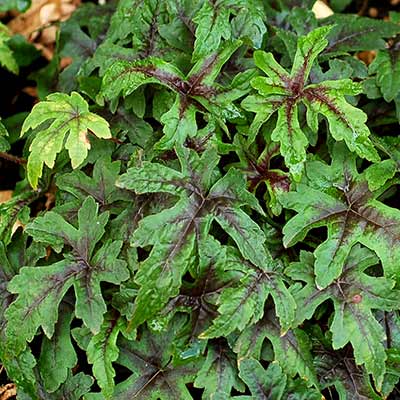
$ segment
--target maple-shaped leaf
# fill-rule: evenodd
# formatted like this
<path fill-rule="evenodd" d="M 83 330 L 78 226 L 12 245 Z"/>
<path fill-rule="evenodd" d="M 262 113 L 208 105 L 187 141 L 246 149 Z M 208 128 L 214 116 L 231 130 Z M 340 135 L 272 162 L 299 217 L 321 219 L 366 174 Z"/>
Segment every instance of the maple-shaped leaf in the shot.
<path fill-rule="evenodd" d="M 18 398 L 22 400 L 61 400 L 59 399 L 68 400 L 77 400 L 86 399 L 86 393 L 88 393 L 93 383 L 93 379 L 92 377 L 81 372 L 75 374 L 69 373 L 65 382 L 60 386 L 58 390 L 54 392 L 48 392 L 40 381 L 36 392 L 32 393 L 27 392 L 24 387 L 18 387 Z"/>
<path fill-rule="evenodd" d="M 143 60 L 129 61 L 116 61 L 107 71 L 103 79 L 102 94 L 107 99 L 115 99 L 121 92 L 125 98 L 141 86 L 150 83 L 164 86 L 176 93 L 175 101 L 170 109 L 162 115 L 161 119 L 164 135 L 155 147 L 163 150 L 172 148 L 177 144 L 183 144 L 187 138 L 194 138 L 197 133 L 196 112 L 204 112 L 224 126 L 224 121 L 230 118 L 234 118 L 240 115 L 240 111 L 232 102 L 246 93 L 249 89 L 246 81 L 255 73 L 251 70 L 246 71 L 241 79 L 234 79 L 230 87 L 224 87 L 215 81 L 222 67 L 240 45 L 240 41 L 225 43 L 219 51 L 212 54 L 204 60 L 198 61 L 193 67 L 188 74 L 184 74 L 174 65 L 159 58 L 150 57 Z"/>
<path fill-rule="evenodd" d="M 333 26 L 327 38 L 330 43 L 325 47 L 324 54 L 330 57 L 346 52 L 350 52 L 371 50 L 384 49 L 386 45 L 384 38 L 389 38 L 400 32 L 399 26 L 394 23 L 386 21 L 364 17 L 360 17 L 356 15 L 336 13 L 327 18 L 323 19 L 323 25 L 328 24 Z"/>
<path fill-rule="evenodd" d="M 266 312 L 261 320 L 245 329 L 237 338 L 234 345 L 234 350 L 238 355 L 239 358 L 247 358 L 252 357 L 260 360 L 263 343 L 266 338 L 270 341 L 273 347 L 274 357 L 285 373 L 294 378 L 297 374 L 310 385 L 319 386 L 318 380 L 313 363 L 313 358 L 311 352 L 311 344 L 306 332 L 298 328 L 290 329 L 283 335 L 281 335 L 281 326 L 273 309 L 271 309 Z"/>
<path fill-rule="evenodd" d="M 333 81 L 327 81 L 307 85 L 311 67 L 328 42 L 325 38 L 331 27 L 323 27 L 314 30 L 307 35 L 300 37 L 291 72 L 290 74 L 277 62 L 272 54 L 259 50 L 254 53 L 254 62 L 268 77 L 256 77 L 252 79 L 251 84 L 260 94 L 251 95 L 242 102 L 242 106 L 247 110 L 255 112 L 256 116 L 249 129 L 249 141 L 253 142 L 260 126 L 270 118 L 273 113 L 278 112 L 276 126 L 271 135 L 272 140 L 280 143 L 280 152 L 284 157 L 286 163 L 296 181 L 300 179 L 306 157 L 306 148 L 308 144 L 308 140 L 299 122 L 298 116 L 299 104 L 304 103 L 307 109 L 307 124 L 312 131 L 318 132 L 318 114 L 322 114 L 327 119 L 330 133 L 336 141 L 344 140 L 351 151 L 355 151 L 358 155 L 371 161 L 378 161 L 379 157 L 369 137 L 369 130 L 365 123 L 368 116 L 361 110 L 353 106 L 347 102 L 345 96 L 358 94 L 362 92 L 361 85 L 348 79 Z"/>
<path fill-rule="evenodd" d="M 36 133 L 30 146 L 31 153 L 28 158 L 27 171 L 28 179 L 32 186 L 36 189 L 38 185 L 38 181 L 42 174 L 43 164 L 46 164 L 49 168 L 53 168 L 57 154 L 65 147 L 68 151 L 73 168 L 77 168 L 85 159 L 90 148 L 90 142 L 87 135 L 89 131 L 99 138 L 110 138 L 111 134 L 108 123 L 102 117 L 90 112 L 87 102 L 77 92 L 72 92 L 71 95 L 60 93 L 54 93 L 48 96 L 46 101 L 42 101 L 35 105 L 22 126 L 21 135 L 25 134 L 30 129 L 35 129 Z"/>
<path fill-rule="evenodd" d="M 372 74 L 376 73 L 376 82 L 382 93 L 385 100 L 389 102 L 395 99 L 400 93 L 400 26 L 398 29 L 398 35 L 389 42 L 387 48 L 379 50 L 375 58 L 369 67 L 369 73 Z M 392 20 L 399 25 L 400 23 L 400 18 L 398 13 L 391 13 L 390 15 Z"/>
<path fill-rule="evenodd" d="M 76 215 L 83 201 L 89 196 L 93 197 L 99 205 L 101 211 L 108 211 L 112 214 L 120 214 L 126 207 L 125 201 L 132 201 L 132 194 L 115 187 L 115 183 L 120 174 L 121 165 L 121 161 L 112 161 L 109 157 L 105 156 L 98 159 L 94 166 L 90 177 L 82 171 L 78 170 L 63 174 L 57 177 L 56 182 L 59 192 L 59 197 L 62 198 L 62 205 L 56 207 L 54 210 L 66 216 L 71 220 Z"/>
<path fill-rule="evenodd" d="M 0 204 L 0 238 L 2 242 L 6 245 L 10 243 L 13 233 L 13 229 L 18 219 L 28 215 L 29 218 L 29 211 L 28 206 L 33 202 L 39 197 L 38 193 L 32 190 L 21 190 L 21 192 L 15 195 L 9 200 L 5 202 Z"/>
<path fill-rule="evenodd" d="M 131 375 L 124 381 L 116 385 L 112 399 L 119 400 L 135 399 L 140 400 L 193 400 L 186 384 L 193 382 L 201 366 L 201 359 L 182 361 L 176 361 L 174 355 L 174 349 L 178 341 L 187 339 L 178 336 L 187 318 L 174 318 L 166 331 L 153 333 L 147 329 L 140 330 L 139 340 L 128 340 L 122 337 L 118 340 L 119 357 L 116 363 L 131 371 Z M 87 396 L 87 399 L 104 399 L 104 396 Z"/>
<path fill-rule="evenodd" d="M 332 162 L 330 166 L 323 162 L 317 161 L 310 161 L 307 165 L 307 174 L 302 183 L 298 184 L 295 191 L 282 194 L 280 200 L 285 207 L 295 210 L 298 214 L 289 220 L 283 229 L 283 243 L 286 248 L 304 239 L 310 230 L 317 227 L 326 226 L 328 230 L 328 238 L 315 249 L 316 261 L 315 265 L 316 283 L 318 287 L 323 288 L 327 286 L 336 278 L 340 276 L 344 263 L 354 244 L 358 242 L 375 251 L 382 263 L 386 275 L 399 280 L 398 263 L 400 255 L 400 211 L 390 207 L 379 201 L 380 194 L 386 189 L 387 174 L 372 173 L 378 164 L 372 165 L 361 174 L 357 172 L 355 157 L 343 145 L 337 144 L 334 149 Z"/>
<path fill-rule="evenodd" d="M 271 162 L 273 158 L 279 154 L 279 144 L 270 140 L 270 135 L 265 135 L 264 139 L 266 142 L 265 147 L 260 153 L 258 146 L 255 142 L 247 147 L 246 139 L 237 133 L 234 138 L 234 143 L 236 152 L 240 160 L 238 167 L 246 174 L 249 184 L 249 191 L 254 193 L 261 183 L 265 183 L 269 197 L 267 204 L 273 214 L 278 215 L 282 212 L 282 207 L 279 202 L 279 193 L 289 191 L 290 181 L 288 173 L 276 168 L 271 168 Z"/>
<path fill-rule="evenodd" d="M 318 342 L 314 346 L 315 355 L 314 362 L 321 384 L 321 388 L 328 388 L 334 386 L 338 395 L 340 400 L 354 399 L 361 400 L 376 400 L 383 399 L 375 391 L 372 387 L 369 377 L 364 368 L 356 365 L 354 358 L 349 349 L 335 350 L 329 347 L 327 348 Z"/>
<path fill-rule="evenodd" d="M 218 317 L 213 320 L 213 325 L 200 335 L 201 338 L 211 338 L 221 336 L 225 336 L 236 330 L 242 331 L 247 326 L 253 324 L 262 318 L 264 311 L 265 302 L 269 296 L 272 296 L 275 304 L 276 312 L 280 320 L 282 334 L 287 331 L 292 322 L 294 317 L 295 303 L 283 280 L 282 275 L 279 270 L 280 266 L 271 261 L 268 266 L 262 268 L 258 267 L 243 259 L 233 252 L 228 259 L 226 269 L 231 269 L 243 272 L 243 276 L 237 286 L 231 287 L 224 290 L 218 300 Z"/>
<path fill-rule="evenodd" d="M 218 49 L 223 39 L 228 40 L 232 38 L 249 39 L 251 44 L 258 48 L 261 47 L 263 36 L 266 32 L 263 4 L 258 0 L 242 1 L 222 0 L 214 1 L 206 0 L 194 16 L 193 21 L 196 25 L 195 35 L 196 39 L 192 56 L 192 60 L 196 61 L 207 56 Z"/>
<path fill-rule="evenodd" d="M 28 266 L 21 269 L 18 275 L 14 277 L 7 287 L 9 291 L 18 295 L 15 301 L 9 307 L 6 313 L 7 321 L 7 337 L 17 351 L 25 347 L 25 341 L 31 342 L 40 325 L 47 337 L 51 338 L 54 332 L 54 326 L 58 316 L 58 306 L 69 288 L 74 285 L 76 298 L 75 315 L 83 320 L 86 326 L 90 328 L 93 333 L 99 332 L 106 306 L 101 291 L 100 282 L 104 281 L 117 284 L 130 277 L 124 261 L 117 259 L 122 245 L 122 241 L 106 242 L 95 252 L 95 248 L 105 232 L 104 228 L 108 220 L 108 212 L 98 215 L 98 206 L 92 197 L 88 197 L 83 204 L 78 214 L 78 229 L 67 222 L 57 213 L 49 211 L 43 217 L 38 217 L 25 228 L 35 241 L 49 244 L 58 253 L 64 246 L 68 246 L 72 249 L 63 253 L 63 258 L 53 264 L 44 266 Z"/>
<path fill-rule="evenodd" d="M 73 316 L 72 307 L 61 302 L 60 310 L 56 324 L 54 333 L 51 339 L 44 337 L 42 341 L 41 351 L 38 365 L 45 389 L 49 392 L 53 392 L 58 389 L 61 384 L 67 381 L 68 375 L 73 367 L 77 364 L 78 360 L 76 353 L 71 341 L 70 326 Z"/>
<path fill-rule="evenodd" d="M 112 18 L 105 42 L 98 49 L 102 48 L 102 53 L 109 52 L 109 60 L 100 60 L 101 67 L 111 65 L 110 60 L 115 59 L 115 53 L 126 50 L 126 56 L 141 59 L 151 56 L 161 57 L 167 61 L 173 61 L 185 67 L 190 61 L 190 55 L 193 42 L 194 26 L 191 18 L 200 6 L 200 0 L 194 0 L 189 3 L 183 0 L 171 1 L 143 0 L 138 8 L 133 0 L 121 0 L 118 4 Z"/>
<path fill-rule="evenodd" d="M 194 382 L 194 386 L 200 388 L 205 388 L 201 399 L 224 399 L 230 398 L 230 394 L 233 388 L 240 392 L 244 391 L 243 383 L 241 381 L 238 376 L 238 372 L 236 358 L 235 354 L 228 348 L 224 342 L 218 342 L 214 343 L 210 342 L 207 347 L 207 354 L 206 359 L 198 373 L 195 381 Z"/>
<path fill-rule="evenodd" d="M 102 390 L 102 393 L 105 399 L 112 399 L 115 385 L 114 381 L 115 371 L 112 363 L 118 359 L 119 349 L 117 346 L 117 340 L 120 329 L 118 322 L 118 318 L 110 313 L 105 316 L 103 324 L 101 325 L 100 332 L 93 336 L 88 344 L 87 348 L 88 362 L 93 364 L 93 374 L 96 378 L 98 384 Z"/>
<path fill-rule="evenodd" d="M 9 379 L 16 383 L 19 389 L 23 388 L 29 395 L 33 396 L 37 391 L 37 378 L 34 371 L 36 360 L 28 347 L 16 357 L 13 348 L 8 348 L 6 338 L 6 323 L 5 312 L 15 298 L 13 294 L 6 289 L 12 278 L 17 275 L 20 268 L 24 265 L 34 265 L 40 258 L 45 256 L 46 252 L 43 245 L 36 243 L 27 244 L 28 237 L 19 229 L 15 234 L 13 241 L 6 246 L 3 241 L 0 241 L 0 357 L 1 363 L 7 372 Z"/>
<path fill-rule="evenodd" d="M 10 33 L 8 29 L 5 25 L 0 22 L 0 65 L 4 67 L 15 74 L 18 74 L 19 70 L 19 67 L 14 57 L 13 52 L 8 45 L 7 41 L 8 42 L 10 38 Z"/>
<path fill-rule="evenodd" d="M 259 399 L 269 399 L 269 398 L 278 400 L 283 399 L 283 395 L 285 391 L 287 381 L 287 377 L 282 371 L 279 365 L 275 363 L 271 363 L 265 371 L 259 361 L 249 358 L 247 359 L 243 359 L 238 362 L 240 371 L 239 375 L 249 388 L 252 396 L 240 396 L 235 398 L 243 400 Z"/>
<path fill-rule="evenodd" d="M 218 315 L 217 310 L 217 304 L 220 293 L 225 289 L 233 286 L 238 283 L 244 273 L 229 268 L 229 258 L 230 250 L 228 246 L 223 246 L 216 240 L 212 236 L 208 236 L 205 240 L 198 242 L 199 261 L 195 268 L 188 269 L 195 278 L 194 282 L 189 282 L 183 281 L 180 289 L 180 293 L 169 301 L 162 311 L 160 315 L 163 321 L 167 321 L 171 318 L 178 312 L 189 312 L 192 338 L 197 338 L 199 334 L 211 325 L 213 319 Z M 162 322 L 157 319 L 158 323 Z"/>
<path fill-rule="evenodd" d="M 182 277 L 193 259 L 199 242 L 206 239 L 212 221 L 215 220 L 231 237 L 245 258 L 251 260 L 254 264 L 267 269 L 271 259 L 263 246 L 265 236 L 257 224 L 240 208 L 246 205 L 263 214 L 263 212 L 254 196 L 247 191 L 244 177 L 238 170 L 230 169 L 226 175 L 219 179 L 219 173 L 216 169 L 219 160 L 215 148 L 211 147 L 200 156 L 195 152 L 185 148 L 177 150 L 182 172 L 157 163 L 145 162 L 139 167 L 130 168 L 117 182 L 118 187 L 133 190 L 138 194 L 163 192 L 175 195 L 178 199 L 175 205 L 156 214 L 147 216 L 140 221 L 138 229 L 134 233 L 131 243 L 137 247 L 153 246 L 150 255 L 141 263 L 134 280 L 140 287 L 135 304 L 135 311 L 131 322 L 132 326 L 138 325 L 161 310 L 169 298 L 178 295 Z"/>
<path fill-rule="evenodd" d="M 367 372 L 373 375 L 377 388 L 381 389 L 385 370 L 385 361 L 387 357 L 383 343 L 385 339 L 385 332 L 374 316 L 372 309 L 385 310 L 389 311 L 400 307 L 400 292 L 394 288 L 395 282 L 385 277 L 376 277 L 368 275 L 364 271 L 371 266 L 377 263 L 377 257 L 368 249 L 355 245 L 346 259 L 342 274 L 329 285 L 322 289 L 318 289 L 314 280 L 313 261 L 313 253 L 301 252 L 300 261 L 292 264 L 287 268 L 286 272 L 291 278 L 306 282 L 305 286 L 300 289 L 294 290 L 294 295 L 297 305 L 297 324 L 312 317 L 317 307 L 327 300 L 332 300 L 334 308 L 333 318 L 330 325 L 330 330 L 332 334 L 332 349 L 342 349 L 347 343 L 351 343 L 354 351 L 355 360 L 358 365 L 364 364 Z"/>

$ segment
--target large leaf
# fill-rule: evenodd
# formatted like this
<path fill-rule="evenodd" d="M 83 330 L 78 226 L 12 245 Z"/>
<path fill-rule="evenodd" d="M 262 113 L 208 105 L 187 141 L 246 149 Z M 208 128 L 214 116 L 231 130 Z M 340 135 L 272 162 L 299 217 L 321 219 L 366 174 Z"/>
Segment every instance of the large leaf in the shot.
<path fill-rule="evenodd" d="M 178 171 L 157 163 L 144 162 L 141 167 L 130 168 L 127 173 L 122 175 L 117 183 L 119 187 L 132 190 L 139 194 L 163 192 L 176 195 L 179 199 L 175 206 L 144 218 L 140 223 L 132 238 L 132 244 L 141 247 L 152 246 L 152 250 L 146 260 L 142 262 L 134 280 L 141 286 L 136 300 L 134 316 L 131 322 L 132 326 L 136 326 L 157 313 L 166 303 L 168 299 L 177 295 L 181 284 L 181 279 L 195 256 L 194 252 L 201 241 L 206 240 L 211 223 L 214 218 L 232 238 L 246 259 L 265 269 L 271 261 L 263 246 L 264 236 L 257 224 L 240 208 L 245 204 L 261 212 L 261 208 L 253 195 L 246 191 L 244 178 L 236 169 L 230 169 L 226 175 L 218 180 L 218 172 L 214 169 L 219 159 L 214 149 L 210 148 L 199 157 L 195 152 L 183 148 L 179 153 L 182 172 Z"/>
<path fill-rule="evenodd" d="M 228 335 L 236 329 L 241 331 L 246 327 L 255 323 L 263 317 L 265 303 L 268 297 L 272 296 L 281 325 L 281 334 L 285 333 L 288 329 L 292 322 L 294 317 L 294 311 L 296 306 L 290 293 L 286 287 L 278 268 L 271 261 L 269 267 L 259 268 L 242 259 L 235 254 L 231 254 L 226 269 L 238 270 L 243 272 L 243 277 L 240 281 L 239 285 L 224 290 L 218 300 L 218 317 L 213 321 L 213 325 L 200 335 L 204 338 L 209 338 Z"/>
<path fill-rule="evenodd" d="M 375 165 L 365 170 L 362 174 L 358 174 L 355 163 L 355 159 L 343 146 L 337 145 L 334 150 L 333 161 L 331 166 L 319 161 L 313 161 L 306 165 L 308 177 L 301 183 L 297 185 L 296 191 L 283 194 L 281 200 L 285 207 L 296 210 L 298 214 L 289 220 L 283 229 L 284 237 L 283 243 L 287 247 L 292 246 L 299 241 L 304 239 L 309 231 L 314 228 L 324 226 L 328 228 L 328 238 L 316 247 L 315 253 L 316 261 L 315 266 L 316 282 L 318 287 L 323 288 L 340 276 L 344 263 L 353 245 L 358 242 L 375 251 L 381 260 L 386 275 L 396 279 L 400 278 L 398 271 L 398 260 L 400 256 L 400 211 L 390 207 L 377 200 L 381 193 L 385 188 L 384 184 L 388 177 L 379 170 L 377 174 L 371 173 L 371 168 L 376 169 Z"/>
<path fill-rule="evenodd" d="M 37 241 L 49 244 L 58 252 L 66 245 L 71 247 L 71 252 L 65 252 L 62 259 L 50 265 L 37 267 L 30 266 L 22 268 L 17 276 L 8 284 L 8 290 L 12 293 L 18 294 L 17 298 L 9 307 L 6 313 L 7 321 L 7 336 L 10 343 L 16 353 L 25 347 L 25 341 L 31 341 L 40 325 L 47 337 L 51 338 L 54 332 L 54 326 L 58 318 L 58 307 L 69 287 L 74 286 L 76 298 L 75 315 L 83 320 L 85 324 L 95 333 L 99 332 L 106 306 L 101 291 L 100 282 L 104 281 L 117 284 L 129 277 L 129 273 L 125 266 L 125 261 L 117 259 L 122 243 L 118 241 L 105 243 L 95 252 L 96 245 L 103 235 L 108 218 L 108 213 L 97 215 L 98 207 L 93 198 L 88 197 L 83 204 L 78 215 L 78 229 L 68 223 L 60 216 L 54 212 L 48 212 L 42 217 L 36 218 L 27 228 L 27 232 Z"/>
<path fill-rule="evenodd" d="M 68 151 L 72 164 L 72 168 L 77 168 L 85 159 L 90 148 L 90 142 L 87 135 L 89 131 L 100 138 L 110 138 L 111 135 L 108 124 L 104 119 L 90 112 L 87 102 L 78 93 L 74 92 L 69 96 L 63 93 L 55 93 L 48 96 L 47 101 L 43 101 L 36 104 L 22 125 L 21 136 L 29 130 L 37 128 L 36 134 L 30 146 L 31 153 L 28 160 L 27 168 L 29 181 L 34 188 L 37 188 L 38 181 L 42 174 L 43 164 L 46 164 L 49 168 L 53 168 L 57 154 L 65 147 Z"/>
<path fill-rule="evenodd" d="M 129 340 L 121 337 L 118 343 L 120 353 L 117 363 L 131 371 L 131 375 L 125 380 L 117 385 L 112 398 L 116 400 L 129 400 L 134 399 L 141 400 L 174 400 L 178 399 L 187 400 L 193 400 L 186 385 L 194 380 L 200 365 L 200 360 L 182 362 L 177 362 L 174 358 L 174 348 L 179 340 L 178 335 L 182 328 L 182 324 L 186 319 L 179 318 L 173 320 L 166 331 L 161 333 L 153 333 L 146 329 L 140 331 L 140 340 Z"/>
<path fill-rule="evenodd" d="M 314 367 L 310 341 L 307 334 L 302 330 L 298 328 L 290 329 L 283 335 L 281 335 L 281 326 L 273 310 L 268 310 L 262 319 L 255 324 L 245 329 L 238 337 L 233 348 L 240 358 L 247 358 L 252 357 L 256 359 L 260 359 L 264 341 L 266 338 L 271 342 L 274 352 L 274 358 L 279 364 L 285 373 L 294 378 L 297 374 L 310 385 L 319 386 L 317 375 Z"/>
<path fill-rule="evenodd" d="M 395 35 L 400 32 L 400 29 L 398 25 L 384 21 L 370 18 L 360 17 L 348 14 L 338 14 L 337 13 L 327 18 L 323 19 L 323 24 L 332 24 L 333 28 L 328 36 L 329 43 L 324 52 L 330 56 L 340 53 L 351 51 L 359 51 L 385 49 L 385 42 L 384 38 L 388 38 Z"/>
<path fill-rule="evenodd" d="M 364 271 L 371 266 L 376 264 L 378 258 L 370 251 L 356 244 L 347 258 L 342 273 L 339 278 L 323 289 L 318 289 L 315 284 L 313 270 L 313 257 L 311 253 L 302 252 L 300 262 L 292 264 L 286 271 L 294 279 L 298 279 L 307 282 L 305 286 L 293 293 L 297 304 L 297 323 L 301 323 L 306 319 L 310 319 L 318 306 L 327 300 L 332 300 L 334 308 L 333 318 L 330 325 L 330 329 L 332 333 L 332 345 L 334 349 L 341 349 L 350 342 L 354 350 L 356 364 L 364 364 L 367 371 L 373 375 L 377 388 L 381 390 L 385 368 L 385 361 L 387 357 L 383 343 L 385 339 L 385 333 L 382 327 L 375 318 L 372 309 L 389 310 L 400 308 L 400 292 L 394 288 L 395 282 L 384 277 L 376 277 L 368 275 Z"/>
<path fill-rule="evenodd" d="M 248 85 L 225 87 L 214 83 L 222 67 L 240 45 L 239 41 L 227 43 L 204 60 L 199 60 L 193 67 L 188 74 L 184 74 L 174 65 L 159 58 L 150 57 L 143 60 L 129 61 L 124 60 L 115 62 L 107 71 L 103 79 L 102 94 L 107 99 L 115 99 L 122 92 L 123 96 L 128 96 L 141 86 L 146 84 L 155 83 L 166 87 L 176 93 L 175 101 L 172 107 L 162 115 L 161 121 L 164 125 L 164 136 L 156 146 L 160 149 L 170 149 L 177 144 L 183 144 L 188 137 L 196 137 L 197 127 L 195 116 L 198 111 L 209 113 L 211 117 L 222 123 L 227 119 L 236 117 L 241 114 L 236 107 L 230 103 L 245 94 L 248 90 Z"/>
<path fill-rule="evenodd" d="M 286 164 L 296 180 L 300 179 L 304 165 L 308 140 L 299 122 L 298 116 L 300 103 L 304 103 L 307 108 L 307 122 L 310 129 L 316 133 L 318 129 L 318 114 L 322 114 L 327 119 L 332 137 L 338 141 L 344 140 L 351 151 L 355 151 L 358 155 L 371 161 L 378 161 L 379 157 L 369 138 L 369 130 L 365 124 L 367 117 L 361 110 L 353 106 L 346 101 L 345 96 L 358 94 L 362 92 L 362 86 L 348 79 L 333 81 L 327 81 L 315 84 L 307 85 L 311 68 L 317 57 L 326 46 L 328 42 L 325 37 L 330 32 L 330 27 L 321 27 L 300 38 L 290 74 L 276 62 L 273 55 L 260 50 L 254 53 L 255 64 L 268 76 L 252 78 L 251 84 L 258 91 L 260 95 L 251 95 L 242 102 L 242 106 L 249 111 L 255 112 L 256 116 L 250 127 L 249 142 L 253 142 L 260 126 L 270 118 L 273 113 L 278 112 L 276 126 L 271 135 L 272 140 L 280 143 L 280 152 L 284 156 Z"/>
<path fill-rule="evenodd" d="M 36 364 L 35 358 L 28 347 L 16 359 L 12 348 L 9 352 L 6 345 L 6 322 L 5 313 L 8 307 L 16 297 L 6 289 L 9 283 L 23 265 L 32 265 L 36 263 L 39 258 L 45 256 L 45 249 L 43 245 L 34 243 L 27 246 L 27 236 L 22 234 L 19 230 L 11 243 L 6 247 L 3 241 L 0 242 L 0 357 L 1 363 L 6 370 L 9 378 L 18 385 L 19 388 L 23 388 L 29 395 L 34 396 L 37 391 L 37 378 L 34 372 L 34 368 Z"/>

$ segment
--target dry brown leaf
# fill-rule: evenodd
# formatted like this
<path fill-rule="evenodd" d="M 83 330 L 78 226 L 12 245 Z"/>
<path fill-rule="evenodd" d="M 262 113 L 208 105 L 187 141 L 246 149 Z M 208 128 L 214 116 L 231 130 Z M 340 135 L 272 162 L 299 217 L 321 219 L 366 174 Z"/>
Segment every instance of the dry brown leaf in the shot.
<path fill-rule="evenodd" d="M 37 87 L 29 86 L 27 86 L 23 88 L 22 91 L 23 92 L 34 98 L 37 98 L 38 96 Z"/>
<path fill-rule="evenodd" d="M 11 199 L 13 192 L 12 190 L 3 190 L 1 191 L 0 192 L 0 203 L 3 203 Z"/>
<path fill-rule="evenodd" d="M 331 8 L 321 0 L 317 0 L 314 5 L 312 9 L 317 19 L 320 19 L 328 17 L 333 14 L 333 12 Z"/>
<path fill-rule="evenodd" d="M 371 64 L 374 59 L 376 56 L 376 51 L 372 50 L 373 51 L 364 51 L 357 53 L 357 58 L 364 62 L 367 65 Z"/>
<path fill-rule="evenodd" d="M 8 400 L 16 396 L 17 390 L 15 384 L 11 383 L 1 386 L 0 387 L 0 400 Z"/>
<path fill-rule="evenodd" d="M 16 15 L 7 25 L 13 33 L 18 33 L 24 36 L 38 48 L 46 58 L 50 60 L 53 56 L 57 30 L 58 28 L 58 22 L 64 21 L 69 18 L 80 2 L 80 0 L 32 0 L 32 5 L 25 13 Z"/>

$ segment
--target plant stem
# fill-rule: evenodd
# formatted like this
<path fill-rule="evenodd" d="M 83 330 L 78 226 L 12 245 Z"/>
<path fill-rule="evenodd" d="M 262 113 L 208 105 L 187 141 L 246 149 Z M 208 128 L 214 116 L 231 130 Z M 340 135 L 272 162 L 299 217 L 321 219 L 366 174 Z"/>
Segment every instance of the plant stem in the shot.
<path fill-rule="evenodd" d="M 23 158 L 22 158 L 9 154 L 5 152 L 0 152 L 0 158 L 2 158 L 15 163 L 20 164 L 26 164 L 27 162 L 28 161 Z"/>

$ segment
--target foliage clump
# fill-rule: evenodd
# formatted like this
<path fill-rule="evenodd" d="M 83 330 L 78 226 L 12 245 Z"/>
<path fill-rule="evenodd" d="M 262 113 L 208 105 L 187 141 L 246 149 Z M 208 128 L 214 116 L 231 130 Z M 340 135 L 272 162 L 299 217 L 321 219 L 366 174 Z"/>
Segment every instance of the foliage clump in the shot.
<path fill-rule="evenodd" d="M 55 56 L 49 65 L 31 77 L 37 81 L 41 101 L 20 118 L 5 118 L 0 125 L 0 151 L 11 153 L 23 144 L 23 158 L 12 199 L 0 206 L 0 360 L 10 378 L 18 385 L 18 399 L 247 399 L 382 399 L 399 390 L 400 324 L 400 212 L 398 198 L 400 158 L 400 23 L 399 13 L 391 13 L 388 22 L 339 13 L 318 21 L 311 10 L 314 1 L 148 0 L 122 0 L 102 5 L 83 3 L 69 20 L 61 24 Z M 0 65 L 17 75 L 19 68 L 17 52 L 5 27 L 0 25 Z M 376 50 L 375 60 L 368 66 L 357 56 L 360 51 Z M 71 57 L 72 63 L 62 70 L 58 67 L 62 57 Z"/>

